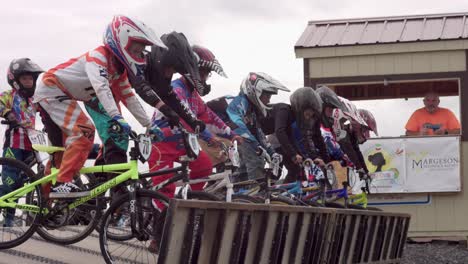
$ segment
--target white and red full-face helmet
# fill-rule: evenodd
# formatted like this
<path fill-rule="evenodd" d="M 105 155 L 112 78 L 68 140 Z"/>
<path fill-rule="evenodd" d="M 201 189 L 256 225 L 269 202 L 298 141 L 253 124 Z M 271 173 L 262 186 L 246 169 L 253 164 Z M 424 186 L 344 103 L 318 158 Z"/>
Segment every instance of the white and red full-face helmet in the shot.
<path fill-rule="evenodd" d="M 144 67 L 146 64 L 145 56 L 134 56 L 129 53 L 128 49 L 134 41 L 149 46 L 155 45 L 160 47 L 167 48 L 158 35 L 149 27 L 140 21 L 121 15 L 115 15 L 110 23 L 105 29 L 103 42 L 106 47 L 114 54 L 127 70 L 127 73 L 137 76 L 143 75 Z"/>

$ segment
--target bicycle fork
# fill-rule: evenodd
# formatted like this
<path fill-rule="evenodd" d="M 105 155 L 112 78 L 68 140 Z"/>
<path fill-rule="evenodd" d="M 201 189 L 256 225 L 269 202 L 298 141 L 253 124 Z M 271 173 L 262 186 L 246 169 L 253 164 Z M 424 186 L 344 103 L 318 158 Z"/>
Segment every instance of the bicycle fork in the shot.
<path fill-rule="evenodd" d="M 129 201 L 130 213 L 130 223 L 132 232 L 139 241 L 145 241 L 149 239 L 149 234 L 146 232 L 144 232 L 143 223 L 143 210 L 138 210 L 135 208 L 142 208 L 140 202 L 142 201 L 137 200 L 136 194 L 139 187 L 138 181 L 134 181 L 131 185 L 129 189 L 129 193 L 130 197 Z"/>

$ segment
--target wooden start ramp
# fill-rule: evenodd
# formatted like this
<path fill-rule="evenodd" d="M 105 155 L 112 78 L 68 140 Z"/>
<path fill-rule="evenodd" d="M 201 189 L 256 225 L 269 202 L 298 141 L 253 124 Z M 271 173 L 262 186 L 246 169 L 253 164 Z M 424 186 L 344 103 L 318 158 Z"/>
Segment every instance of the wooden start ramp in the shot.
<path fill-rule="evenodd" d="M 172 200 L 170 206 L 164 229 L 159 258 L 159 263 L 325 263 L 400 263 L 402 256 L 410 219 L 409 214 L 402 214 L 373 211 L 269 205 L 195 201 Z"/>

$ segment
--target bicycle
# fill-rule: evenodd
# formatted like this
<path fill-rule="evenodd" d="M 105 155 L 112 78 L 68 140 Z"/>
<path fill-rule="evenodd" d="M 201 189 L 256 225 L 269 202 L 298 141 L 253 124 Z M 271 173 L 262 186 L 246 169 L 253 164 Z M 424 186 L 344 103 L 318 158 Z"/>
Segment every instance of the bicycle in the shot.
<path fill-rule="evenodd" d="M 179 158 L 181 165 L 180 167 L 142 174 L 139 176 L 146 178 L 171 173 L 177 173 L 167 180 L 151 188 L 151 190 L 142 190 L 138 184 L 132 186 L 133 189 L 142 191 L 141 196 L 136 199 L 135 192 L 129 192 L 118 197 L 105 212 L 101 219 L 101 228 L 99 234 L 99 241 L 101 251 L 106 263 L 114 263 L 119 261 L 128 262 L 138 262 L 137 259 L 156 262 L 157 258 L 155 252 L 151 252 L 150 247 L 146 243 L 159 238 L 162 225 L 164 221 L 169 199 L 156 191 L 167 185 L 178 181 L 182 181 L 183 185 L 176 196 L 185 199 L 219 200 L 217 197 L 200 191 L 190 191 L 190 182 L 188 174 L 188 168 L 189 162 L 194 160 L 199 156 L 200 148 L 196 134 L 189 133 L 181 127 L 178 128 L 182 133 L 187 154 Z M 121 226 L 116 226 L 113 224 L 116 215 L 120 217 L 126 213 L 128 221 Z M 165 209 L 160 209 L 155 203 L 157 201 L 161 201 Z M 122 248 L 125 246 L 136 249 L 134 251 L 130 250 L 130 252 Z M 127 252 L 131 255 L 124 258 L 121 256 Z M 129 239 L 135 240 L 134 244 Z M 139 243 L 144 245 L 134 246 Z M 144 252 L 149 252 L 144 257 Z M 158 196 L 162 196 L 166 199 L 162 199 Z"/>
<path fill-rule="evenodd" d="M 93 188 L 80 193 L 80 197 L 57 199 L 52 200 L 44 196 L 41 186 L 45 184 L 55 183 L 59 170 L 53 168 L 52 173 L 42 178 L 38 179 L 32 170 L 23 163 L 10 158 L 0 158 L 0 164 L 12 166 L 16 168 L 27 176 L 28 180 L 23 187 L 0 197 L 0 211 L 9 208 L 14 208 L 26 211 L 27 225 L 16 228 L 1 228 L 1 234 L 0 249 L 12 248 L 25 242 L 46 219 L 53 219 L 64 220 L 60 223 L 54 222 L 58 226 L 64 223 L 69 217 L 73 215 L 74 209 L 80 206 L 87 206 L 87 218 L 89 222 L 79 228 L 72 228 L 78 233 L 73 241 L 69 241 L 69 243 L 80 241 L 92 232 L 99 220 L 103 209 L 99 197 L 108 190 L 122 183 L 130 181 L 129 191 L 125 196 L 131 196 L 133 204 L 138 197 L 148 196 L 158 200 L 167 206 L 169 199 L 165 196 L 153 191 L 140 189 L 140 179 L 169 173 L 182 172 L 186 174 L 189 170 L 185 163 L 176 168 L 141 174 L 138 173 L 138 160 L 145 162 L 151 152 L 151 139 L 143 134 L 138 135 L 132 130 L 130 137 L 134 144 L 130 151 L 130 161 L 126 163 L 85 167 L 80 170 L 81 174 L 101 172 L 119 172 L 119 175 Z M 37 149 L 47 150 L 50 154 L 64 149 L 55 147 L 33 146 Z M 5 233 L 10 234 L 10 240 L 5 241 Z M 96 199 L 96 205 L 87 203 Z M 15 237 L 11 238 L 13 233 Z"/>
<path fill-rule="evenodd" d="M 38 179 L 44 176 L 45 170 L 44 162 L 49 158 L 47 157 L 43 158 L 41 155 L 39 150 L 44 152 L 61 151 L 65 149 L 58 147 L 47 147 L 47 137 L 43 131 L 25 127 L 24 124 L 2 120 L 1 124 L 9 125 L 9 129 L 14 129 L 21 128 L 25 130 L 30 142 L 34 145 L 36 149 L 33 149 L 33 154 L 23 161 L 28 167 L 35 171 L 37 180 Z M 63 244 L 70 244 L 76 242 L 76 240 L 80 238 L 80 234 L 77 236 L 73 229 L 67 228 L 62 228 L 56 225 L 52 227 L 50 221 L 45 224 L 39 226 L 36 232 L 47 241 Z M 76 226 L 88 221 L 87 217 L 86 206 L 80 206 L 75 209 L 73 216 L 67 219 L 67 226 Z M 81 187 L 86 188 L 90 186 L 94 186 L 96 181 L 92 174 L 83 174 L 75 179 L 75 184 Z M 93 159 L 97 156 L 97 152 L 99 145 L 95 144 L 91 153 L 88 159 Z M 29 193 L 25 200 L 34 200 L 33 193 Z M 50 159 L 52 167 L 55 167 L 54 160 Z M 15 225 L 21 225 L 21 223 Z"/>

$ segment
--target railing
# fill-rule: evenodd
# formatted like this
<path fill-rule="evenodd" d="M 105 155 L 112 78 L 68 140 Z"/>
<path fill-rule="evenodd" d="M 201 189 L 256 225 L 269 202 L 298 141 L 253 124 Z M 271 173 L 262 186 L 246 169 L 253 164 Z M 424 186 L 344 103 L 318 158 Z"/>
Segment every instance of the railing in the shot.
<path fill-rule="evenodd" d="M 399 263 L 402 256 L 410 219 L 409 214 L 402 214 L 373 211 L 270 205 L 196 201 L 172 200 L 169 207 L 163 234 L 158 263 L 354 263 Z"/>

